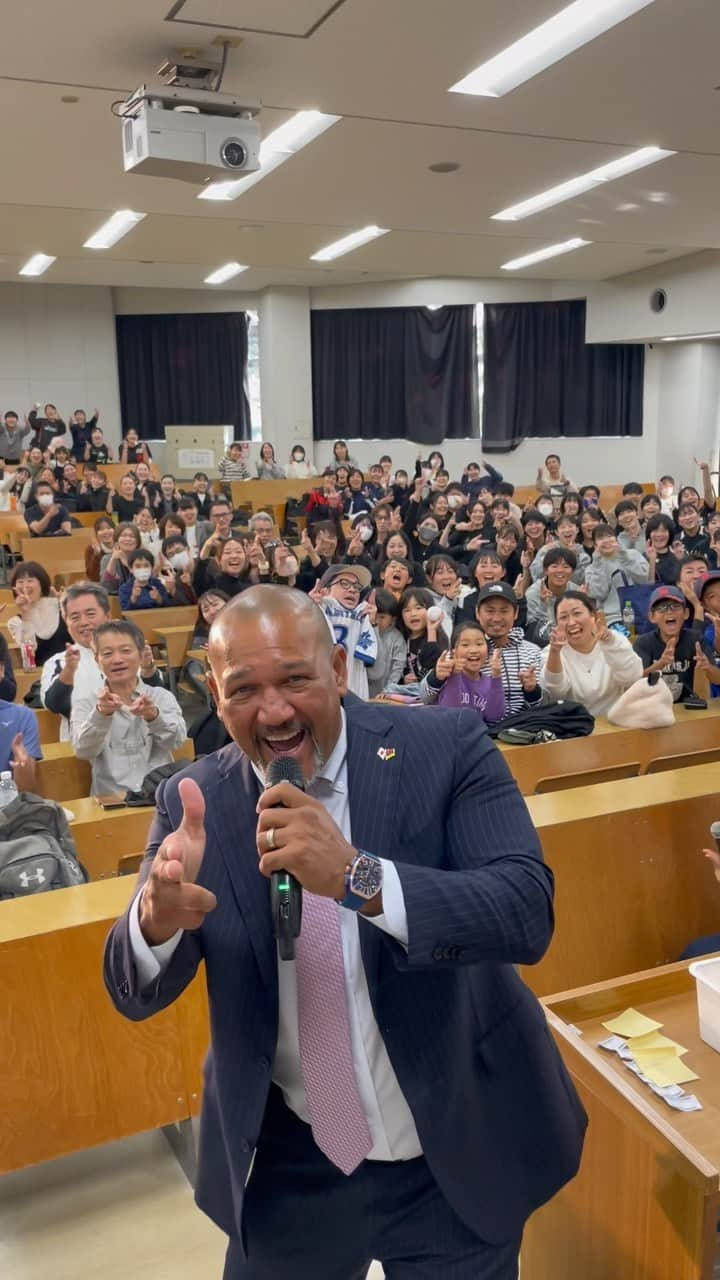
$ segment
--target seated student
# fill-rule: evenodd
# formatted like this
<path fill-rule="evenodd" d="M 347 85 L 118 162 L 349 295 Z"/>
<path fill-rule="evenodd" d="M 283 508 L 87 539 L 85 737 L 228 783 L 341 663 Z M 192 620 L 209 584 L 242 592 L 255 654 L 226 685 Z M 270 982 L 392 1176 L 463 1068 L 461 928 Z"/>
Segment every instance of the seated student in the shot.
<path fill-rule="evenodd" d="M 537 498 L 534 504 L 536 509 L 546 522 L 546 532 L 548 536 L 553 536 L 555 529 L 555 520 L 556 508 L 553 499 L 547 496 L 541 494 Z"/>
<path fill-rule="evenodd" d="M 654 591 L 650 599 L 648 614 L 653 629 L 637 637 L 634 643 L 635 652 L 642 658 L 644 676 L 659 672 L 671 691 L 674 701 L 696 706 L 703 704 L 694 696 L 693 687 L 696 667 L 698 663 L 706 673 L 711 684 L 720 685 L 720 670 L 713 665 L 713 653 L 705 651 L 702 627 L 685 628 L 684 623 L 689 619 L 689 610 L 683 592 L 675 586 L 661 586 Z"/>
<path fill-rule="evenodd" d="M 135 478 L 128 472 L 119 481 L 119 493 L 111 486 L 109 490 L 108 504 L 107 508 L 109 514 L 115 514 L 121 523 L 132 522 L 136 514 L 147 504 L 137 492 Z"/>
<path fill-rule="evenodd" d="M 182 520 L 185 531 L 185 537 L 193 559 L 196 559 L 202 546 L 212 532 L 212 526 L 209 521 L 201 521 L 198 516 L 198 507 L 192 498 L 188 496 L 182 496 L 178 503 L 178 517 Z"/>
<path fill-rule="evenodd" d="M 140 532 L 133 523 L 121 523 L 114 527 L 112 551 L 107 551 L 104 547 L 100 562 L 100 583 L 110 595 L 117 595 L 121 584 L 129 580 L 131 576 L 128 560 L 131 553 L 141 546 Z"/>
<path fill-rule="evenodd" d="M 491 724 L 505 717 L 501 651 L 497 648 L 490 657 L 486 636 L 477 622 L 463 621 L 453 630 L 450 650 L 443 652 L 423 683 L 421 697 L 428 702 L 436 701 L 437 705 L 458 708 L 467 707 L 477 712 Z M 488 674 L 482 673 L 487 666 Z"/>
<path fill-rule="evenodd" d="M 369 602 L 361 602 L 361 594 L 371 586 L 371 575 L 363 566 L 338 564 L 330 566 L 310 594 L 324 613 L 337 644 L 346 650 L 348 691 L 365 700 L 369 697 L 367 670 L 377 660 L 378 640 L 374 622 L 377 608 Z"/>
<path fill-rule="evenodd" d="M 186 738 L 186 728 L 180 707 L 173 695 L 167 689 L 145 685 L 140 676 L 141 659 L 145 644 L 143 633 L 131 621 L 106 621 L 97 628 L 94 639 L 96 659 L 105 685 L 98 693 L 72 692 L 71 738 L 76 755 L 91 762 L 92 774 L 91 794 L 98 795 L 139 789 L 145 776 L 153 769 L 173 761 L 173 751 L 180 747 Z"/>
<path fill-rule="evenodd" d="M 685 554 L 694 553 L 707 556 L 710 548 L 709 540 L 702 526 L 699 511 L 693 503 L 683 502 L 678 509 L 677 522 L 681 530 L 679 538 Z"/>
<path fill-rule="evenodd" d="M 65 646 L 65 651 L 56 654 L 44 663 L 41 678 L 40 694 L 42 705 L 60 717 L 59 740 L 63 742 L 70 740 L 69 723 L 73 691 L 89 696 L 99 693 L 103 685 L 103 679 L 96 662 L 93 643 L 96 630 L 102 623 L 111 620 L 109 595 L 102 587 L 90 582 L 73 583 L 65 592 L 62 603 L 63 615 L 72 643 Z M 141 660 L 141 677 L 146 684 L 162 685 L 162 678 L 156 667 L 151 647 L 145 644 Z"/>
<path fill-rule="evenodd" d="M 482 464 L 482 471 L 480 464 L 476 462 L 468 463 L 463 472 L 460 482 L 464 492 L 471 498 L 475 498 L 481 487 L 488 487 L 493 494 L 499 491 L 499 487 L 503 482 L 502 474 L 491 465 L 483 459 Z"/>
<path fill-rule="evenodd" d="M 714 569 L 718 568 L 718 553 L 720 550 L 720 511 L 715 511 L 710 514 L 707 519 L 705 524 L 706 530 L 710 545 L 706 558 L 710 569 Z"/>
<path fill-rule="evenodd" d="M 31 503 L 25 510 L 25 518 L 30 534 L 35 537 L 52 537 L 69 535 L 72 530 L 69 511 L 57 499 L 51 484 L 45 481 L 37 481 Z"/>
<path fill-rule="evenodd" d="M 36 761 L 44 759 L 39 739 L 39 731 L 36 715 L 29 707 L 0 699 L 0 772 L 11 772 L 18 792 L 38 792 Z"/>
<path fill-rule="evenodd" d="M 702 498 L 696 487 L 692 485 L 683 486 L 678 493 L 678 506 L 671 514 L 677 524 L 680 504 L 688 502 L 697 508 L 701 520 L 706 519 L 709 514 L 716 509 L 716 497 L 711 480 L 709 463 L 696 463 L 700 467 L 703 479 L 703 493 Z"/>
<path fill-rule="evenodd" d="M 337 558 L 348 564 L 358 563 L 363 565 L 372 573 L 375 568 L 376 563 L 371 550 L 373 544 L 377 547 L 377 533 L 372 513 L 362 512 L 351 521 L 351 533 L 343 552 L 338 542 Z"/>
<path fill-rule="evenodd" d="M 506 582 L 494 582 L 483 587 L 478 594 L 476 606 L 476 618 L 488 640 L 489 657 L 484 669 L 485 674 L 490 674 L 490 663 L 496 650 L 500 653 L 505 701 L 505 716 L 510 715 L 533 705 L 541 700 L 542 692 L 538 680 L 541 652 L 538 646 L 526 640 L 522 628 L 518 625 L 519 601 L 511 587 Z"/>
<path fill-rule="evenodd" d="M 139 461 L 131 471 L 135 481 L 135 497 L 141 500 L 143 504 L 157 514 L 160 501 L 160 485 L 155 481 L 149 464 L 145 461 Z"/>
<path fill-rule="evenodd" d="M 63 466 L 57 487 L 57 493 L 60 502 L 71 515 L 77 512 L 79 499 L 79 480 L 76 463 L 71 459 Z"/>
<path fill-rule="evenodd" d="M 365 491 L 364 475 L 360 469 L 354 468 L 349 471 L 347 489 L 343 491 L 343 512 L 346 517 L 351 518 L 358 514 L 372 511 L 376 500 L 370 497 Z"/>
<path fill-rule="evenodd" d="M 135 514 L 133 522 L 140 534 L 140 545 L 150 552 L 155 560 L 159 557 L 161 547 L 162 536 L 153 512 L 148 507 L 144 507 Z"/>
<path fill-rule="evenodd" d="M 190 648 L 194 650 L 206 650 L 208 646 L 209 631 L 215 618 L 219 614 L 229 598 L 223 591 L 211 588 L 200 596 L 198 602 L 198 610 L 192 642 Z M 188 658 L 183 669 L 183 676 L 203 700 L 212 706 L 212 699 L 206 680 L 206 665 L 196 658 Z M 192 724 L 187 735 L 195 740 Z"/>
<path fill-rule="evenodd" d="M 266 549 L 266 556 L 267 568 L 259 567 L 259 581 L 294 587 L 296 586 L 299 567 L 298 561 L 291 547 L 283 541 L 276 541 Z"/>
<path fill-rule="evenodd" d="M 399 629 L 406 642 L 406 658 L 400 685 L 411 686 L 420 684 L 425 677 L 434 667 L 440 655 L 448 646 L 448 637 L 442 625 L 442 620 L 427 616 L 434 603 L 433 596 L 428 589 L 410 587 L 405 590 L 400 602 L 401 614 L 399 624 Z"/>
<path fill-rule="evenodd" d="M 582 703 L 593 716 L 603 716 L 623 692 L 642 676 L 642 662 L 625 636 L 609 629 L 603 613 L 598 611 L 594 600 L 585 593 L 572 589 L 556 603 L 556 625 L 551 634 L 549 647 L 543 651 L 541 681 L 546 698 L 569 699 Z"/>
<path fill-rule="evenodd" d="M 232 506 L 226 497 L 220 496 L 212 500 L 210 511 L 210 517 L 211 529 L 205 542 L 201 546 L 199 553 L 200 558 L 210 553 L 206 548 L 217 544 L 233 536 L 232 525 Z"/>
<path fill-rule="evenodd" d="M 175 607 L 197 604 L 197 597 L 193 587 L 192 568 L 192 557 L 186 541 L 181 534 L 172 534 L 162 539 L 159 576 L 169 598 L 169 603 Z"/>
<path fill-rule="evenodd" d="M 428 560 L 425 567 L 429 587 L 434 597 L 434 602 L 442 608 L 445 618 L 445 628 L 449 635 L 460 616 L 463 602 L 472 592 L 472 588 L 463 581 L 458 572 L 456 562 L 448 555 L 438 555 Z"/>
<path fill-rule="evenodd" d="M 414 548 L 407 534 L 402 530 L 393 530 L 387 538 L 380 551 L 377 572 L 378 579 L 382 579 L 382 568 L 390 559 L 406 561 L 408 565 L 408 571 L 411 583 L 420 586 L 426 586 L 427 582 L 424 570 L 421 564 L 413 560 Z"/>
<path fill-rule="evenodd" d="M 548 523 L 546 517 L 535 507 L 527 507 L 522 515 L 521 521 L 526 547 L 535 555 L 546 544 L 548 533 Z"/>
<path fill-rule="evenodd" d="M 408 472 L 403 469 L 398 469 L 395 473 L 391 488 L 390 495 L 393 508 L 399 508 L 401 517 L 404 516 L 405 511 L 410 498 L 410 489 Z"/>
<path fill-rule="evenodd" d="M 578 585 L 584 584 L 586 567 L 591 563 L 591 558 L 582 547 L 579 541 L 580 528 L 578 520 L 574 517 L 563 514 L 559 514 L 556 524 L 557 543 L 545 544 L 536 554 L 530 566 L 530 575 L 533 582 L 540 580 L 544 572 L 545 556 L 552 546 L 560 546 L 572 552 L 576 559 L 576 568 L 573 573 L 571 581 Z M 519 566 L 518 573 L 522 570 Z"/>
<path fill-rule="evenodd" d="M 679 572 L 679 557 L 672 548 L 676 532 L 674 522 L 666 515 L 661 513 L 650 516 L 645 527 L 646 540 L 646 556 L 649 567 L 649 581 L 659 581 L 669 585 L 676 584 Z"/>
<path fill-rule="evenodd" d="M 715 570 L 707 572 L 696 587 L 696 591 L 703 613 L 703 642 L 702 651 L 703 659 L 707 657 L 715 668 L 720 669 L 720 571 Z M 720 687 L 713 680 L 709 685 L 710 698 L 720 697 Z M 707 671 L 703 660 L 697 659 L 700 668 Z"/>
<path fill-rule="evenodd" d="M 207 474 L 203 472 L 197 472 L 193 477 L 191 490 L 185 495 L 193 499 L 198 511 L 198 519 L 206 521 L 211 519 L 211 507 L 214 495 Z"/>
<path fill-rule="evenodd" d="M 392 511 L 389 504 L 383 503 L 376 506 L 370 515 L 370 519 L 374 533 L 373 537 L 369 539 L 366 548 L 368 555 L 375 559 L 379 558 L 382 553 L 382 549 L 387 540 L 393 532 L 402 533 L 402 518 L 399 510 Z"/>
<path fill-rule="evenodd" d="M 77 511 L 89 511 L 106 512 L 110 495 L 106 473 L 100 470 L 86 470 L 78 489 Z"/>
<path fill-rule="evenodd" d="M 7 627 L 16 644 L 26 647 L 34 653 L 35 664 L 41 666 L 47 658 L 58 652 L 62 652 L 69 638 L 61 613 L 58 598 L 53 594 L 49 575 L 39 563 L 24 560 L 14 569 L 10 584 L 14 594 L 17 614 L 7 618 Z"/>
<path fill-rule="evenodd" d="M 623 588 L 632 584 L 649 582 L 649 562 L 638 552 L 625 550 L 619 547 L 615 533 L 607 524 L 598 524 L 594 530 L 593 537 L 595 550 L 592 563 L 586 570 L 587 590 L 604 614 L 609 623 L 621 621 L 623 604 L 619 594 Z"/>
<path fill-rule="evenodd" d="M 249 447 L 247 442 L 233 441 L 229 446 L 227 452 L 220 460 L 218 470 L 221 480 L 225 483 L 245 481 L 250 479 L 250 473 L 247 464 Z"/>
<path fill-rule="evenodd" d="M 585 509 L 596 509 L 600 510 L 600 500 L 601 492 L 598 486 L 592 484 L 588 484 L 581 487 L 579 491 Z M 600 513 L 605 518 L 601 510 Z"/>
<path fill-rule="evenodd" d="M 4 413 L 0 430 L 0 457 L 8 464 L 17 464 L 20 460 L 25 446 L 23 442 L 32 434 L 32 429 L 27 420 L 22 427 L 19 423 L 19 414 L 13 410 L 9 410 Z"/>
<path fill-rule="evenodd" d="M 194 566 L 193 579 L 193 589 L 198 597 L 210 590 L 219 590 L 231 598 L 252 584 L 251 567 L 245 544 L 239 537 L 232 536 L 225 540 L 218 541 L 209 540 L 204 546 Z"/>
<path fill-rule="evenodd" d="M 452 557 L 460 563 L 469 564 L 479 549 L 484 545 L 489 545 L 497 538 L 497 532 L 493 524 L 492 519 L 488 520 L 486 509 L 483 503 L 477 500 L 467 512 L 460 511 L 458 519 L 454 514 L 442 531 L 439 541 L 441 551 L 447 550 Z"/>
<path fill-rule="evenodd" d="M 474 557 L 469 568 L 471 590 L 463 599 L 457 620 L 475 621 L 479 593 L 485 586 L 500 582 L 507 581 L 505 567 L 497 552 L 490 546 L 481 548 Z M 524 600 L 517 600 L 520 613 L 516 624 L 522 627 L 526 617 L 526 605 Z"/>
<path fill-rule="evenodd" d="M 313 475 L 314 471 L 311 465 L 307 461 L 305 449 L 302 445 L 297 444 L 292 448 L 290 460 L 286 469 L 286 474 L 288 478 L 299 479 L 306 479 Z"/>
<path fill-rule="evenodd" d="M 155 513 L 159 521 L 166 516 L 176 513 L 180 496 L 175 478 L 171 473 L 166 473 L 161 477 L 157 500 L 154 504 Z"/>
<path fill-rule="evenodd" d="M 655 494 L 644 495 L 640 502 L 639 510 L 641 520 L 645 522 L 652 516 L 662 513 L 662 508 L 660 500 Z"/>
<path fill-rule="evenodd" d="M 495 538 L 495 550 L 503 566 L 503 579 L 512 587 L 523 571 L 523 567 L 521 557 L 522 539 L 517 527 L 514 523 L 509 521 L 496 530 Z"/>
<path fill-rule="evenodd" d="M 405 591 L 413 582 L 411 563 L 403 558 L 391 558 L 381 562 L 378 571 L 378 578 L 383 588 L 399 602 Z"/>
<path fill-rule="evenodd" d="M 527 608 L 527 619 L 525 630 L 528 638 L 542 647 L 546 645 L 551 631 L 555 624 L 555 609 L 557 602 L 566 592 L 577 566 L 577 561 L 573 552 L 563 547 L 553 546 L 546 553 L 543 566 L 544 573 L 542 578 L 531 585 L 525 593 Z"/>
<path fill-rule="evenodd" d="M 10 650 L 5 636 L 0 631 L 0 701 L 7 702 L 14 702 L 17 692 L 17 688 Z"/>
<path fill-rule="evenodd" d="M 332 467 L 328 467 L 323 470 L 321 488 L 311 491 L 305 510 L 308 530 L 314 525 L 320 521 L 332 520 L 340 528 L 340 523 L 343 511 L 343 498 L 342 493 L 338 491 L 336 475 Z"/>
<path fill-rule="evenodd" d="M 72 439 L 72 450 L 74 458 L 79 462 L 85 460 L 86 449 L 89 448 L 93 431 L 96 427 L 99 417 L 99 411 L 96 407 L 92 416 L 89 420 L 85 410 L 77 409 L 69 416 L 69 427 Z"/>
<path fill-rule="evenodd" d="M 704 624 L 704 612 L 696 591 L 708 570 L 708 562 L 701 556 L 689 555 L 678 561 L 679 571 L 677 585 L 685 599 L 689 610 L 689 616 L 685 623 L 685 630 L 689 626 Z"/>
<path fill-rule="evenodd" d="M 622 489 L 622 499 L 632 501 L 636 509 L 639 510 L 641 501 L 644 495 L 643 486 L 636 482 L 627 482 Z"/>
<path fill-rule="evenodd" d="M 118 595 L 122 611 L 157 608 L 166 606 L 171 603 L 166 589 L 162 581 L 155 573 L 154 556 L 146 549 L 141 547 L 129 554 L 128 561 L 130 577 L 119 586 Z"/>
<path fill-rule="evenodd" d="M 32 445 L 24 455 L 24 462 L 33 480 L 35 480 L 46 463 L 46 453 L 37 445 Z"/>
<path fill-rule="evenodd" d="M 338 538 L 336 525 L 331 521 L 322 521 L 313 526 L 312 530 L 303 529 L 301 536 L 301 545 L 306 554 L 299 564 L 298 585 L 301 590 L 309 592 L 324 574 L 331 564 L 340 562 L 341 557 L 338 551 Z M 372 526 L 369 526 L 370 537 L 372 537 Z"/>
<path fill-rule="evenodd" d="M 406 662 L 406 641 L 397 626 L 401 615 L 400 602 L 391 592 L 379 587 L 374 593 L 374 602 L 376 610 L 377 656 L 375 663 L 367 668 L 369 697 L 374 698 L 383 693 L 388 686 L 397 684 L 401 681 Z"/>
<path fill-rule="evenodd" d="M 102 429 L 96 426 L 91 430 L 90 441 L 84 446 L 83 455 L 84 462 L 96 466 L 103 466 L 113 461 L 112 449 L 105 441 Z"/>
<path fill-rule="evenodd" d="M 582 512 L 579 518 L 580 522 L 581 546 L 591 560 L 594 553 L 594 547 L 593 538 L 594 530 L 597 525 L 605 523 L 601 514 L 596 510 L 592 508 L 588 508 Z"/>
<path fill-rule="evenodd" d="M 617 503 L 614 510 L 616 525 L 618 546 L 624 550 L 637 552 L 644 556 L 647 549 L 647 542 L 645 530 L 641 524 L 636 503 L 632 499 L 628 498 Z"/>
<path fill-rule="evenodd" d="M 44 451 L 52 448 L 61 443 L 72 444 L 72 437 L 69 432 L 66 423 L 60 417 L 56 406 L 48 402 L 44 407 L 44 416 L 38 416 L 39 403 L 27 413 L 27 420 L 33 431 L 32 443 L 38 446 Z"/>
<path fill-rule="evenodd" d="M 570 490 L 561 498 L 558 515 L 570 515 L 580 522 L 580 517 L 585 509 L 580 493 L 574 490 Z"/>
<path fill-rule="evenodd" d="M 131 466 L 141 462 L 149 462 L 152 456 L 149 446 L 145 440 L 141 442 L 137 430 L 130 428 L 125 434 L 121 446 L 119 460 L 122 464 Z"/>
<path fill-rule="evenodd" d="M 32 490 L 32 478 L 29 469 L 24 466 L 18 466 L 14 473 L 10 471 L 6 471 L 3 477 L 2 492 L 2 510 L 12 510 L 14 500 L 14 508 L 20 515 L 24 512 L 29 501 Z"/>
<path fill-rule="evenodd" d="M 364 491 L 365 495 L 373 505 L 383 500 L 386 496 L 386 490 L 384 482 L 384 475 L 382 466 L 378 463 L 370 466 L 368 473 L 368 480 L 364 486 Z M 349 477 L 352 478 L 352 470 Z"/>

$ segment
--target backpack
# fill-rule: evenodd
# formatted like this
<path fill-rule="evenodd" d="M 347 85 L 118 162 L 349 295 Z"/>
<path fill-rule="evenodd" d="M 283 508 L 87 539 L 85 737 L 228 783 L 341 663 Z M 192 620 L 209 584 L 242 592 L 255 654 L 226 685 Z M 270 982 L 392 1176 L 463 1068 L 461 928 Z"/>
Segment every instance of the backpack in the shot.
<path fill-rule="evenodd" d="M 490 736 L 508 744 L 522 745 L 593 734 L 595 719 L 582 704 L 567 699 L 549 703 L 541 702 L 529 708 L 524 709 L 489 726 Z"/>
<path fill-rule="evenodd" d="M 166 764 L 158 766 L 145 775 L 140 788 L 136 790 L 127 790 L 125 797 L 125 803 L 131 807 L 151 806 L 155 804 L 155 793 L 161 782 L 188 767 L 191 762 L 184 759 L 179 761 L 172 761 Z"/>
<path fill-rule="evenodd" d="M 88 873 L 78 859 L 66 817 L 60 805 L 30 793 L 22 793 L 0 811 L 0 901 L 82 884 L 89 880 Z"/>

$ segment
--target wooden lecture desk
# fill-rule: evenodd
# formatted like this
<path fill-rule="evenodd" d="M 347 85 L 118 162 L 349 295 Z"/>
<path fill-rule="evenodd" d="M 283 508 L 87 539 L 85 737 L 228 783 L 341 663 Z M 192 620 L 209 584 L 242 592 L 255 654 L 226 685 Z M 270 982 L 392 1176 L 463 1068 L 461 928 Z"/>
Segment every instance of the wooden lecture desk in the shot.
<path fill-rule="evenodd" d="M 547 953 L 538 964 L 522 967 L 523 978 L 537 994 L 543 995 L 676 961 L 690 940 L 716 932 L 720 925 L 720 889 L 701 850 L 709 842 L 709 825 L 720 816 L 720 765 L 712 764 L 530 797 L 526 801 L 542 844 L 544 855 L 555 876 L 555 932 Z"/>

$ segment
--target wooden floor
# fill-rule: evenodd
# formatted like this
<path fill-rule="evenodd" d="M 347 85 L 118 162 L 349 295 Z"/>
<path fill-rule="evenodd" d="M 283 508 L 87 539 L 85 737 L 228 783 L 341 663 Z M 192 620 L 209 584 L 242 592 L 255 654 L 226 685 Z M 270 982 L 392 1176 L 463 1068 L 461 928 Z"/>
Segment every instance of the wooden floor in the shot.
<path fill-rule="evenodd" d="M 145 1134 L 10 1174 L 0 1179 L 0 1274 L 4 1280 L 221 1280 L 226 1238 L 194 1204 L 190 1187 L 161 1133 Z M 382 1280 L 383 1269 L 374 1263 L 368 1280 Z"/>

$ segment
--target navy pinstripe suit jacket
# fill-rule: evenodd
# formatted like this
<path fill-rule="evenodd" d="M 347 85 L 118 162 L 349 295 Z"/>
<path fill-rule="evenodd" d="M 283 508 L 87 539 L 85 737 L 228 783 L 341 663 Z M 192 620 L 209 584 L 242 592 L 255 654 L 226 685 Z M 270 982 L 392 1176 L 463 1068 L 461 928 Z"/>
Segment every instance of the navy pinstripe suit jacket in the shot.
<path fill-rule="evenodd" d="M 548 1031 L 541 1008 L 511 966 L 538 961 L 551 942 L 553 882 L 524 803 L 504 761 L 475 712 L 440 709 L 426 712 L 367 704 L 349 695 L 347 699 L 348 775 L 353 844 L 395 861 L 403 888 L 409 929 L 409 949 L 359 917 L 361 948 L 374 1013 L 402 1089 L 413 1114 L 428 1165 L 450 1205 L 481 1238 L 496 1243 L 518 1235 L 527 1216 L 577 1172 L 586 1118 Z M 140 990 L 125 915 L 110 932 L 105 953 L 105 983 L 118 1010 L 133 1021 L 147 1018 L 176 999 L 205 960 L 213 1042 L 206 1062 L 196 1200 L 226 1233 L 239 1236 L 244 1188 L 271 1081 L 278 1022 L 277 956 L 271 925 L 268 882 L 258 873 L 255 839 L 258 784 L 245 755 L 233 744 L 184 771 L 197 780 L 206 798 L 207 845 L 199 881 L 216 894 L 218 904 L 199 931 L 185 934 L 162 978 Z M 175 775 L 161 787 L 140 884 L 161 841 L 182 819 Z M 393 759 L 381 759 L 379 747 L 395 747 Z"/>

